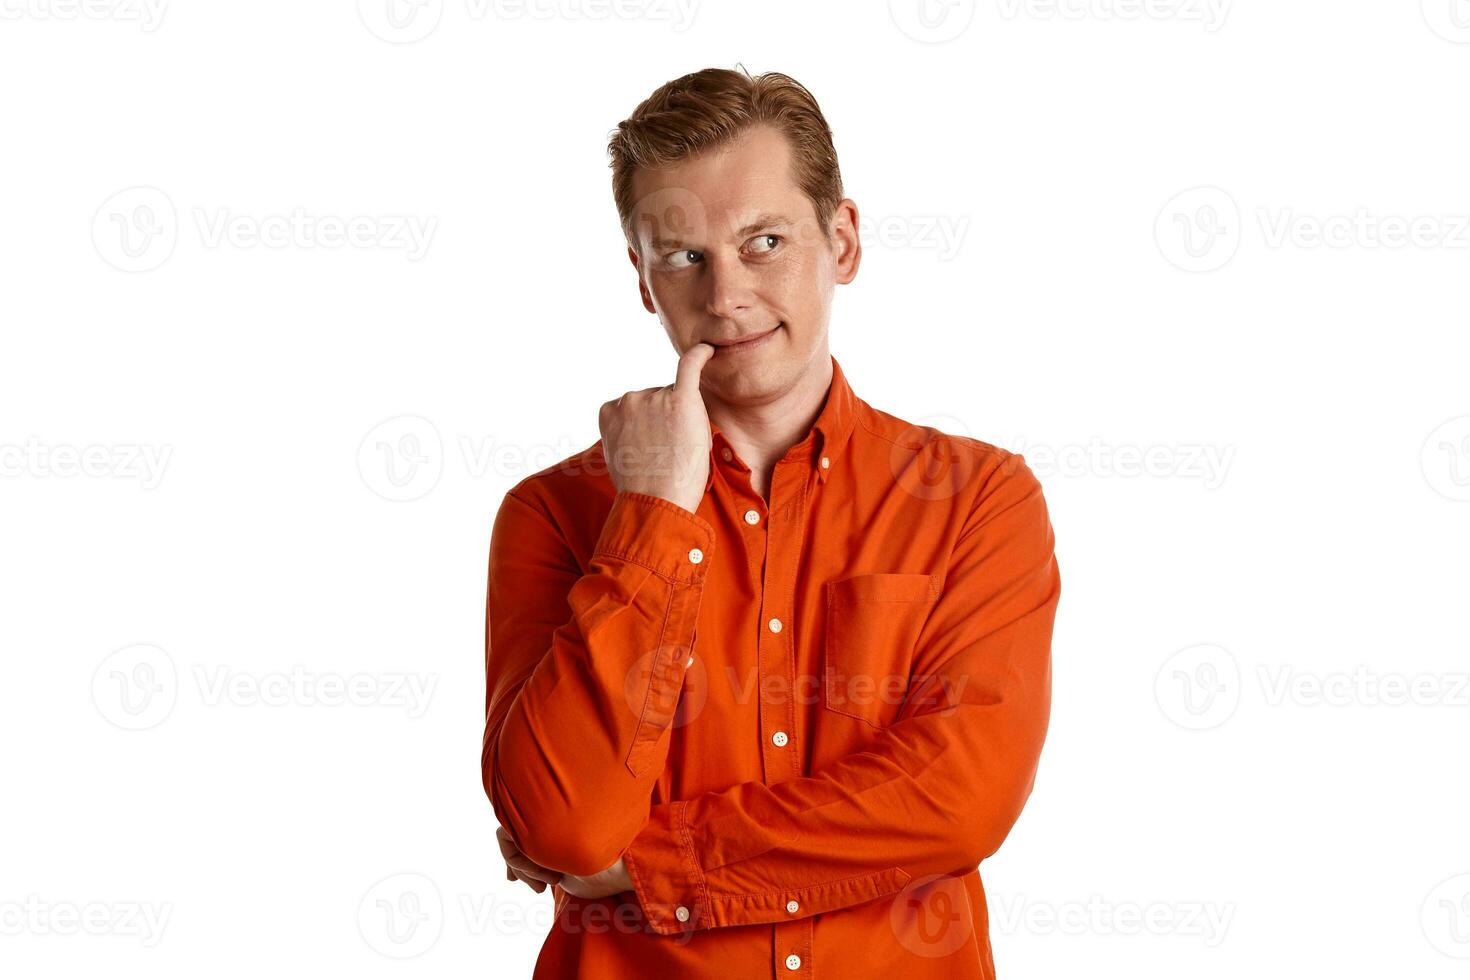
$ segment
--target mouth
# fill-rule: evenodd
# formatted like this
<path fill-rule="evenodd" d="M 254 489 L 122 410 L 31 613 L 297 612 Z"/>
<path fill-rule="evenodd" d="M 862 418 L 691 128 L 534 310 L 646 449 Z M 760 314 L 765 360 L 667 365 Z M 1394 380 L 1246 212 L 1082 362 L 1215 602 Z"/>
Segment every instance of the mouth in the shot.
<path fill-rule="evenodd" d="M 765 332 L 731 340 L 713 340 L 707 341 L 716 348 L 716 354 L 729 353 L 738 353 L 756 349 L 769 341 L 781 328 L 785 326 L 785 322 L 781 321 L 776 326 Z"/>

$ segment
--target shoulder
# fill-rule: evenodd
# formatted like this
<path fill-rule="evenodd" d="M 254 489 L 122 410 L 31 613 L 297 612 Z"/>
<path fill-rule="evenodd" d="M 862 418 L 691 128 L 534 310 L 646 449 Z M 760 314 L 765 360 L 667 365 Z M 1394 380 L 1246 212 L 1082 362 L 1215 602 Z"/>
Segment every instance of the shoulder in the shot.
<path fill-rule="evenodd" d="M 971 498 L 970 502 L 977 507 L 986 499 L 998 493 L 1010 495 L 1040 492 L 1040 483 L 1022 455 L 958 430 L 964 423 L 950 416 L 931 416 L 911 421 L 864 403 L 860 403 L 856 418 L 857 429 L 867 435 L 869 441 L 888 454 L 896 474 L 911 469 L 933 480 L 940 474 L 957 496 Z"/>
<path fill-rule="evenodd" d="M 589 446 L 519 479 L 506 493 L 506 499 L 514 499 L 528 506 L 552 523 L 562 528 L 596 521 L 610 510 L 616 491 L 610 477 L 600 439 Z"/>

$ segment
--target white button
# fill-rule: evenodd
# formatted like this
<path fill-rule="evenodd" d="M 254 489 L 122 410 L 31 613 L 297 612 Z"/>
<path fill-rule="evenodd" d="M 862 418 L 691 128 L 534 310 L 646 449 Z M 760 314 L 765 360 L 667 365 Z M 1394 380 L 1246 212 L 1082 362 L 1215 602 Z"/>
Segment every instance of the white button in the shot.
<path fill-rule="evenodd" d="M 788 970 L 794 971 L 800 968 L 801 960 L 799 956 L 795 954 L 791 954 L 786 958 L 785 963 Z"/>
<path fill-rule="evenodd" d="M 786 905 L 786 909 L 788 913 L 795 914 L 799 909 L 799 903 L 795 900 L 789 900 Z"/>
<path fill-rule="evenodd" d="M 772 736 L 772 742 L 778 747 L 784 747 L 788 742 L 788 735 L 783 731 L 777 731 Z"/>
<path fill-rule="evenodd" d="M 747 524 L 754 525 L 758 523 L 760 519 L 759 513 L 752 509 L 745 511 L 744 518 Z"/>
<path fill-rule="evenodd" d="M 722 458 L 726 461 L 732 460 L 732 450 L 728 447 L 723 447 L 721 453 L 722 451 Z"/>
<path fill-rule="evenodd" d="M 693 655 L 690 655 L 686 663 L 686 667 L 692 666 L 694 659 Z"/>
<path fill-rule="evenodd" d="M 699 548 L 694 548 L 690 550 L 688 557 L 691 562 L 697 564 L 701 562 L 703 558 L 703 553 Z"/>
<path fill-rule="evenodd" d="M 779 633 L 782 628 L 782 622 L 777 618 L 772 618 L 769 622 L 769 628 L 774 633 Z"/>
<path fill-rule="evenodd" d="M 676 919 L 681 922 L 684 922 L 688 920 L 690 915 L 689 910 L 683 905 L 677 907 L 675 914 Z"/>
<path fill-rule="evenodd" d="M 820 464 L 823 469 L 829 468 L 829 457 L 823 456 L 820 460 Z"/>

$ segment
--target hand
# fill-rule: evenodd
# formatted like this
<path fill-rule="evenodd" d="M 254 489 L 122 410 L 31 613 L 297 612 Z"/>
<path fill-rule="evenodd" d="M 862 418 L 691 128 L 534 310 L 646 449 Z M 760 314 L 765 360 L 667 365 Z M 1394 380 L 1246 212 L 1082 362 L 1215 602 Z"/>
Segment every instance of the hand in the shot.
<path fill-rule="evenodd" d="M 713 345 L 698 342 L 681 355 L 673 385 L 629 392 L 600 406 L 599 420 L 604 454 L 616 490 L 639 492 L 666 499 L 694 513 L 703 497 L 709 473 L 710 432 L 707 412 L 699 388 L 700 373 L 714 351 Z"/>
<path fill-rule="evenodd" d="M 507 876 L 510 881 L 523 880 L 539 894 L 550 884 L 557 884 L 563 877 L 561 873 L 534 863 L 520 851 L 503 827 L 496 827 L 496 837 L 507 866 Z"/>
<path fill-rule="evenodd" d="M 563 875 L 559 883 L 564 890 L 577 897 L 585 899 L 594 899 L 634 890 L 623 859 L 619 858 L 617 862 L 607 869 L 590 876 Z"/>

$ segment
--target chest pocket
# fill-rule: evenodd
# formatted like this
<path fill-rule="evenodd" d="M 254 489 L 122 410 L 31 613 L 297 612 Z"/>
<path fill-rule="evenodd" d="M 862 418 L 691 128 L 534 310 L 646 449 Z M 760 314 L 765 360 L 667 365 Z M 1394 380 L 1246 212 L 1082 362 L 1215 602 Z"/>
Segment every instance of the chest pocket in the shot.
<path fill-rule="evenodd" d="M 824 651 L 824 705 L 828 710 L 850 716 L 882 729 L 896 717 L 906 693 L 915 644 L 924 623 L 939 593 L 940 576 L 923 573 L 865 573 L 825 583 L 827 623 Z"/>

